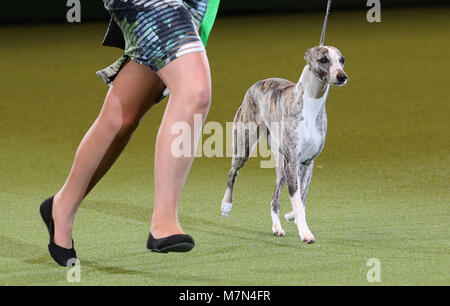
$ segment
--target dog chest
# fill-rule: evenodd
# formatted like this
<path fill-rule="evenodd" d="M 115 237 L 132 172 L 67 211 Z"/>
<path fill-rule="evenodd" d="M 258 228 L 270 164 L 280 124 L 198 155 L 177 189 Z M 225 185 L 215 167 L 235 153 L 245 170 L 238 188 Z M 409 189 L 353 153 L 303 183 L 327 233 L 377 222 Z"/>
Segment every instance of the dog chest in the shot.
<path fill-rule="evenodd" d="M 298 124 L 296 131 L 298 143 L 298 147 L 296 151 L 298 152 L 300 162 L 302 162 L 314 159 L 320 152 L 323 147 L 325 136 L 319 123 L 319 116 L 323 116 L 326 98 L 326 95 L 318 99 L 312 98 L 305 92 L 304 97 L 303 95 L 302 119 Z"/>
<path fill-rule="evenodd" d="M 310 125 L 302 123 L 297 127 L 298 143 L 297 152 L 299 156 L 299 161 L 303 162 L 314 159 L 320 152 L 323 146 L 324 140 L 325 139 L 315 124 Z"/>

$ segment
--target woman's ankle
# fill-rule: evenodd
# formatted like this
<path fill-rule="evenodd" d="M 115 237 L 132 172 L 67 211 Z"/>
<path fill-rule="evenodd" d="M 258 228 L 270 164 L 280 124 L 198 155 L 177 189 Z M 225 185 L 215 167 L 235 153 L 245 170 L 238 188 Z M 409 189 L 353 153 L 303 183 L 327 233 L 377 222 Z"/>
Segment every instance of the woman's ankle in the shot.
<path fill-rule="evenodd" d="M 152 222 L 151 229 L 151 233 L 154 238 L 158 239 L 177 234 L 185 234 L 181 227 L 178 223 L 170 223 L 166 222 L 162 223 L 158 223 Z"/>
<path fill-rule="evenodd" d="M 52 216 L 55 228 L 54 235 L 54 243 L 64 248 L 72 248 L 72 231 L 73 223 L 75 215 L 69 205 L 66 205 L 60 202 L 60 197 L 55 196 L 53 202 L 52 212 Z"/>
<path fill-rule="evenodd" d="M 54 243 L 61 247 L 69 249 L 73 247 L 72 242 L 72 223 L 66 222 L 68 221 L 63 222 L 59 222 L 59 221 L 54 219 L 54 224 L 55 228 L 53 240 Z"/>

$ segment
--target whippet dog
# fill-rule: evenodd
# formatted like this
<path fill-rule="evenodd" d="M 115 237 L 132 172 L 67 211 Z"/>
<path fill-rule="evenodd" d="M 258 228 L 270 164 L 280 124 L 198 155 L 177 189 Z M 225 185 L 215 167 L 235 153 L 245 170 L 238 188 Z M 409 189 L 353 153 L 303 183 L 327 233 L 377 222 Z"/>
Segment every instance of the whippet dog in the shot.
<path fill-rule="evenodd" d="M 275 236 L 286 236 L 281 224 L 279 214 L 281 189 L 286 182 L 293 210 L 284 216 L 287 221 L 295 220 L 301 240 L 308 243 L 313 243 L 315 239 L 307 224 L 305 214 L 305 202 L 313 170 L 314 160 L 321 152 L 324 146 L 327 127 L 327 116 L 325 106 L 326 99 L 331 85 L 342 86 L 347 83 L 348 78 L 344 70 L 345 59 L 339 50 L 330 46 L 319 46 L 307 50 L 304 57 L 307 63 L 297 84 L 285 79 L 273 78 L 260 81 L 249 88 L 242 103 L 235 116 L 233 126 L 233 155 L 231 169 L 228 176 L 227 187 L 222 203 L 222 214 L 225 218 L 231 212 L 235 182 L 238 172 L 249 158 L 252 151 L 257 144 L 262 134 L 266 136 L 276 161 L 276 183 L 271 204 L 272 230 Z"/>

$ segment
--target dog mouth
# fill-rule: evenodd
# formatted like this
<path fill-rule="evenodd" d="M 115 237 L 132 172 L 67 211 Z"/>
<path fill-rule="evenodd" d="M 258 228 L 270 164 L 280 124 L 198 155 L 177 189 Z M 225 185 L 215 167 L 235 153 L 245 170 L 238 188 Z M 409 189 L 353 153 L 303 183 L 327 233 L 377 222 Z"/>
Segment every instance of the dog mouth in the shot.
<path fill-rule="evenodd" d="M 320 71 L 314 71 L 314 72 L 319 79 L 323 82 L 325 82 L 330 85 L 341 87 L 346 85 L 348 81 L 348 79 L 347 75 L 345 75 L 345 79 L 341 81 L 339 80 L 332 81 L 326 74 Z"/>
<path fill-rule="evenodd" d="M 329 82 L 329 84 L 340 87 L 345 86 L 347 84 L 347 80 L 343 81 L 339 82 L 340 81 L 334 82 Z"/>

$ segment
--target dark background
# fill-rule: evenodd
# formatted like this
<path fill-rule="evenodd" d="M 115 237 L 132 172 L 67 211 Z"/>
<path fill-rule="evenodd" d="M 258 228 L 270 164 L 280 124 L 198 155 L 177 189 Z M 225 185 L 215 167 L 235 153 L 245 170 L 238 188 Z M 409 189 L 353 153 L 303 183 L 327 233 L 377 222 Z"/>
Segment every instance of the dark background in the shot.
<path fill-rule="evenodd" d="M 30 23 L 53 22 L 66 22 L 65 16 L 68 9 L 66 0 L 24 0 L 22 1 L 2 1 L 2 8 L 0 11 L 0 23 Z M 279 0 L 275 1 L 271 0 L 222 0 L 219 15 L 223 15 L 249 13 L 278 13 L 298 11 L 307 11 L 324 10 L 327 0 Z M 106 11 L 103 8 L 103 0 L 81 0 L 82 10 L 82 22 L 104 20 L 108 18 Z M 445 5 L 449 2 L 445 0 L 381 0 L 382 7 L 432 5 Z M 335 0 L 333 3 L 333 9 L 358 9 L 366 6 L 367 0 Z"/>

